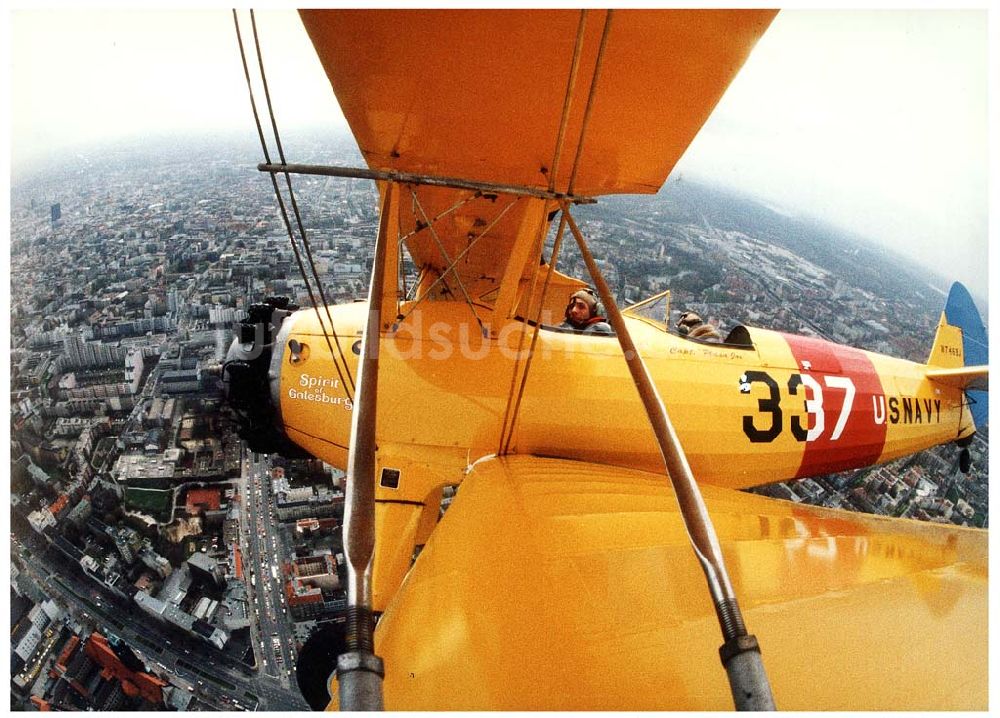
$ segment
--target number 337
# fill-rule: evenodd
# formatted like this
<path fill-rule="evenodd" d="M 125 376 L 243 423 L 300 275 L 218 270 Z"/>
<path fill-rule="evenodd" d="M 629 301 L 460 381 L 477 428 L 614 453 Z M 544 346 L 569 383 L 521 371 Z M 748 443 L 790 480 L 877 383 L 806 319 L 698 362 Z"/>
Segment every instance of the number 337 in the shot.
<path fill-rule="evenodd" d="M 780 392 L 778 384 L 767 372 L 752 370 L 744 373 L 740 378 L 740 393 L 751 393 L 753 383 L 763 384 L 768 390 L 768 396 L 758 399 L 758 415 L 743 415 L 743 431 L 750 441 L 756 443 L 767 443 L 773 441 L 783 431 L 783 415 L 780 403 Z M 797 441 L 812 442 L 820 438 L 825 430 L 824 396 L 823 387 L 813 376 L 806 374 L 791 374 L 787 384 L 788 394 L 793 397 L 801 395 L 804 399 L 806 412 L 812 419 L 810 429 L 803 425 L 801 417 L 797 415 L 790 417 L 789 428 Z M 831 442 L 838 440 L 842 434 L 852 407 L 855 395 L 855 387 L 850 377 L 823 375 L 823 382 L 828 389 L 844 390 L 844 400 L 830 438 Z"/>

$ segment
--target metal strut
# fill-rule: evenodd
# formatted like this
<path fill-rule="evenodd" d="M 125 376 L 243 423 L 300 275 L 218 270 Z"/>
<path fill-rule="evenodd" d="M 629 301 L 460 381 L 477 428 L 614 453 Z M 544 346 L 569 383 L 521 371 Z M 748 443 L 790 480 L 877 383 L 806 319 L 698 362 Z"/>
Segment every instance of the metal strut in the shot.
<path fill-rule="evenodd" d="M 374 619 L 372 609 L 372 573 L 375 544 L 376 423 L 382 300 L 386 251 L 396 251 L 395 239 L 389 237 L 391 213 L 398 198 L 398 186 L 390 184 L 385 191 L 369 289 L 369 310 L 361 344 L 349 449 L 343 534 L 348 581 L 347 652 L 338 656 L 336 673 L 339 686 L 339 706 L 342 711 L 383 710 L 382 683 L 384 672 L 382 661 L 374 652 Z"/>
<path fill-rule="evenodd" d="M 574 204 L 593 204 L 597 202 L 594 198 L 541 189 L 535 187 L 485 182 L 460 178 L 402 172 L 391 170 L 377 170 L 326 165 L 260 163 L 257 167 L 259 171 L 273 174 L 278 173 L 303 174 L 339 177 L 350 177 L 415 185 L 424 185 L 481 191 L 485 193 L 507 194 L 570 202 Z"/>
<path fill-rule="evenodd" d="M 605 280 L 568 208 L 564 206 L 563 211 L 606 310 L 609 322 L 616 333 L 634 383 L 647 413 L 680 509 L 681 515 L 693 547 L 705 574 L 725 641 L 720 650 L 720 657 L 727 672 L 736 710 L 774 710 L 775 706 L 756 638 L 747 633 L 733 589 L 729 579 L 715 531 L 683 450 L 658 391 L 629 333 L 623 317 Z"/>

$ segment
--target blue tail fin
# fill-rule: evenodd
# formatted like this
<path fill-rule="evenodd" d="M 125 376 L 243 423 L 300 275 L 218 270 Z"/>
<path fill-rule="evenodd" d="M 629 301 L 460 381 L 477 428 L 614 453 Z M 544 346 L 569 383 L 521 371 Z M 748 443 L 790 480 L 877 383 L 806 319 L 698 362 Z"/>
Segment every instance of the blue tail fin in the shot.
<path fill-rule="evenodd" d="M 984 366 L 988 364 L 988 339 L 986 329 L 982 322 L 980 315 L 967 289 L 960 282 L 955 282 L 951 287 L 944 310 L 947 323 L 962 330 L 964 366 Z M 968 390 L 966 394 L 970 403 L 970 411 L 977 426 L 984 426 L 988 418 L 988 395 L 986 391 Z"/>

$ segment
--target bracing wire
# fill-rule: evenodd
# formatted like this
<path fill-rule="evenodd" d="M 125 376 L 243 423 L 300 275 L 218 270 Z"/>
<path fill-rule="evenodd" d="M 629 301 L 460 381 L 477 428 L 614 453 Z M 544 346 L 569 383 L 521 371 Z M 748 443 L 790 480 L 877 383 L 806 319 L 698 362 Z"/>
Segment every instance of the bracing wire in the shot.
<path fill-rule="evenodd" d="M 550 171 L 549 190 L 554 190 L 569 117 L 579 65 L 586 25 L 587 9 L 581 9 L 580 16 L 572 61 L 568 78 L 561 120 L 556 142 L 552 164 Z"/>
<path fill-rule="evenodd" d="M 433 217 L 429 221 L 430 224 L 434 224 L 467 203 L 482 196 L 483 192 L 478 190 L 473 192 L 468 196 L 460 199 L 451 206 Z M 421 232 L 429 226 L 415 220 L 416 228 L 404 235 L 400 236 L 398 241 L 400 245 L 407 241 L 412 237 Z M 415 218 L 416 213 L 416 209 L 414 205 L 413 211 Z"/>
<path fill-rule="evenodd" d="M 510 394 L 502 428 L 500 454 L 508 453 L 524 392 L 539 331 L 541 314 L 562 236 L 568 209 L 564 205 L 553 254 L 553 258 L 544 282 L 533 334 L 522 374 L 516 401 L 511 405 L 519 366 L 519 355 L 512 374 Z M 585 138 L 596 94 L 598 82 L 610 31 L 613 11 L 609 9 L 606 15 L 600 45 L 591 79 L 590 88 L 568 186 L 567 193 L 572 194 L 583 151 Z M 586 25 L 586 11 L 582 10 L 577 32 L 576 42 L 564 101 L 563 114 L 553 160 L 554 169 L 558 164 L 564 139 L 564 133 L 570 108 Z M 555 168 L 550 176 L 550 188 L 555 187 Z"/>
<path fill-rule="evenodd" d="M 454 271 L 458 264 L 476 245 L 503 217 L 510 209 L 520 201 L 521 197 L 516 197 L 503 208 L 487 227 L 474 237 L 465 249 L 461 251 L 439 275 L 437 279 L 430 285 L 405 314 L 398 315 L 393 327 L 393 332 L 409 317 L 421 302 L 431 295 L 432 290 L 440 283 L 447 285 L 445 278 L 447 274 Z M 443 215 L 438 215 L 432 223 Z"/>
<path fill-rule="evenodd" d="M 413 201 L 423 218 L 423 222 L 427 225 L 431 235 L 434 240 L 445 263 L 451 264 L 452 262 L 439 237 L 417 196 L 415 190 L 411 187 L 409 187 Z M 451 271 L 462 293 L 467 305 L 473 313 L 481 332 L 485 336 L 486 331 L 481 319 L 475 309 L 475 306 L 465 287 L 457 270 L 452 266 L 451 270 L 446 270 L 442 275 L 447 274 L 447 271 Z"/>
<path fill-rule="evenodd" d="M 333 347 L 318 309 L 318 305 L 306 272 L 297 246 L 285 203 L 275 176 L 271 173 L 272 184 L 300 273 L 305 284 L 318 318 L 340 381 L 348 396 L 352 401 L 353 379 L 349 386 L 344 380 L 344 376 L 340 364 L 334 355 Z M 233 17 L 243 67 L 255 121 L 265 160 L 270 163 L 270 156 L 265 139 L 253 90 L 243 40 L 236 11 L 234 8 Z M 341 351 L 341 359 L 344 363 L 344 369 L 348 368 L 345 360 Z M 338 341 L 338 351 L 340 346 Z"/>
<path fill-rule="evenodd" d="M 586 26 L 587 10 L 581 9 L 564 98 L 560 123 L 549 173 L 548 190 L 555 190 L 559 165 L 563 149 L 579 66 Z M 521 388 L 516 405 L 512 404 L 520 363 L 520 341 L 513 369 L 507 403 L 501 427 L 501 435 L 498 453 L 505 454 L 509 449 L 520 403 L 531 362 L 531 357 L 537 338 L 538 328 L 537 323 L 535 329 L 521 381 Z M 550 262 L 550 270 L 546 278 L 539 307 L 539 317 L 544 303 L 545 292 L 553 267 Z"/>
<path fill-rule="evenodd" d="M 408 289 L 406 285 L 405 274 L 403 267 L 402 252 L 404 245 L 409 249 L 408 240 L 428 227 L 416 219 L 416 208 L 413 207 L 415 229 L 397 238 L 400 254 L 399 268 L 403 284 L 402 295 L 405 301 L 411 301 L 412 295 L 419 285 L 419 281 L 415 283 Z M 460 199 L 450 207 L 442 211 L 430 220 L 430 224 L 433 224 L 471 201 L 485 195 L 481 190 L 477 190 L 465 197 Z M 397 325 L 402 319 L 397 315 Z"/>
<path fill-rule="evenodd" d="M 608 8 L 606 16 L 599 48 L 591 81 L 589 94 L 579 137 L 576 154 L 568 187 L 567 193 L 572 194 L 575 187 L 575 182 L 581 159 L 583 153 L 584 143 L 595 98 L 607 43 L 610 32 L 614 10 Z"/>
<path fill-rule="evenodd" d="M 249 70 L 246 60 L 246 56 L 236 10 L 234 8 L 233 13 L 234 23 L 246 80 L 248 88 L 250 101 L 259 138 L 264 156 L 267 163 L 270 164 L 270 157 L 260 120 L 254 94 L 253 94 Z"/>
<path fill-rule="evenodd" d="M 502 447 L 501 455 L 508 453 L 513 436 L 515 427 L 532 362 L 541 326 L 541 316 L 544 309 L 551 278 L 556 268 L 567 219 L 568 208 L 564 206 L 561 213 L 560 221 L 554 243 L 548 270 L 543 284 L 531 340 L 516 400 L 514 404 L 509 429 L 506 436 L 506 440 Z"/>
<path fill-rule="evenodd" d="M 289 173 L 284 171 L 289 196 L 303 245 L 313 277 L 330 324 L 330 330 L 337 346 L 337 350 L 352 388 L 354 383 L 335 329 L 327 300 L 313 260 L 310 244 L 305 230 L 292 186 Z M 287 165 L 277 126 L 262 57 L 254 12 L 251 8 L 250 14 L 263 89 L 265 93 L 272 128 L 281 163 Z M 317 307 L 317 314 L 322 328 L 323 324 Z"/>
<path fill-rule="evenodd" d="M 504 435 L 507 431 L 508 419 L 511 415 L 512 399 L 519 369 L 521 362 L 521 354 L 524 344 L 525 332 L 521 331 L 518 338 L 518 345 L 514 361 L 505 412 L 501 428 L 501 449 L 504 444 Z M 537 284 L 538 275 L 541 270 L 541 264 L 536 264 L 531 283 L 526 295 L 522 294 L 514 313 L 516 317 L 520 302 L 527 296 L 527 305 L 524 312 L 525 316 L 529 313 Z M 544 220 L 539 224 L 534 255 L 541 256 L 544 246 L 546 231 L 546 223 Z M 509 430 L 513 433 L 513 422 Z M 498 453 L 506 453 L 498 449 Z M 507 443 L 508 447 L 510 440 L 508 437 Z"/>

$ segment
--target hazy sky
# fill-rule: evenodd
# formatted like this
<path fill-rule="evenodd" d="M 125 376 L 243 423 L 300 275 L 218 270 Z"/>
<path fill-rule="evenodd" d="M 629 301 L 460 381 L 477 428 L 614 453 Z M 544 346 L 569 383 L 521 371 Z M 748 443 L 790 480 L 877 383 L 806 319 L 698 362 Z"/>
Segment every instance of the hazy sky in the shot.
<path fill-rule="evenodd" d="M 820 217 L 879 241 L 967 283 L 973 291 L 985 297 L 987 284 L 988 77 L 989 72 L 987 12 L 983 10 L 782 11 L 675 172 L 718 181 L 757 195 L 784 211 Z M 255 136 L 230 11 L 219 9 L 200 11 L 21 9 L 10 13 L 11 160 L 14 170 L 93 140 L 218 130 Z M 343 122 L 335 100 L 294 11 L 257 11 L 269 83 L 281 127 Z M 249 15 L 241 12 L 245 42 L 250 42 Z"/>
<path fill-rule="evenodd" d="M 832 221 L 941 269 L 949 278 L 960 279 L 985 296 L 988 219 L 988 31 L 985 11 L 834 11 L 781 11 L 678 167 L 759 194 L 790 213 L 800 211 Z"/>

